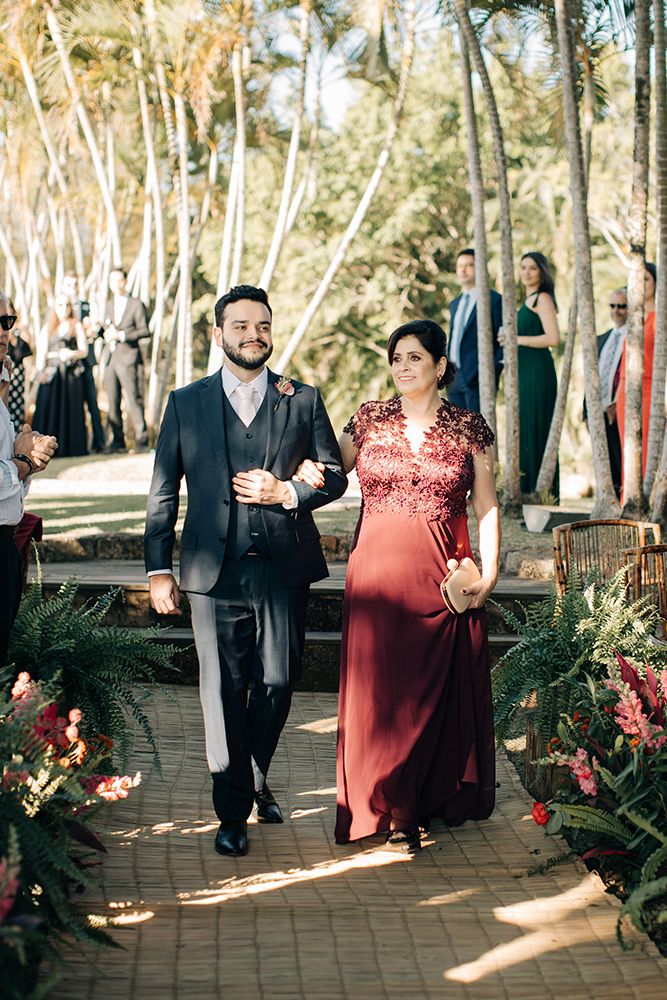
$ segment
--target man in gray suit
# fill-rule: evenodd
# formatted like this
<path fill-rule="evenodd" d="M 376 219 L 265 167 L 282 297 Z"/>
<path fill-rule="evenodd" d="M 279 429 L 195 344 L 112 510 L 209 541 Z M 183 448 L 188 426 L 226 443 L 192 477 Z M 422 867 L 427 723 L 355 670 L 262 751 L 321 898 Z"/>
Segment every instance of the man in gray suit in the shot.
<path fill-rule="evenodd" d="M 253 809 L 262 822 L 282 822 L 281 810 L 266 784 L 266 774 L 290 708 L 291 692 L 300 675 L 309 584 L 328 575 L 311 511 L 343 495 L 347 483 L 338 446 L 318 390 L 278 376 L 265 367 L 272 352 L 271 311 L 265 291 L 251 286 L 237 286 L 216 302 L 214 337 L 226 356 L 222 370 L 170 394 L 157 444 L 154 474 L 148 501 L 145 551 L 152 607 L 160 614 L 179 614 L 180 591 L 171 570 L 181 478 L 185 476 L 188 488 L 188 507 L 180 543 L 180 588 L 189 594 L 200 672 L 200 695 L 204 717 L 207 758 L 213 781 L 213 802 L 220 824 L 214 846 L 220 854 L 241 855 L 248 852 L 247 819 Z M 321 489 L 290 480 L 307 457 L 322 464 L 325 481 Z"/>
<path fill-rule="evenodd" d="M 127 294 L 127 276 L 124 270 L 117 268 L 109 274 L 109 286 L 113 297 L 107 302 L 103 334 L 108 347 L 104 380 L 109 406 L 108 420 L 113 436 L 108 450 L 113 453 L 126 451 L 121 408 L 121 395 L 124 390 L 130 415 L 134 428 L 137 452 L 147 451 L 148 439 L 143 406 L 143 359 L 140 347 L 140 341 L 150 336 L 146 309 L 142 301 Z"/>

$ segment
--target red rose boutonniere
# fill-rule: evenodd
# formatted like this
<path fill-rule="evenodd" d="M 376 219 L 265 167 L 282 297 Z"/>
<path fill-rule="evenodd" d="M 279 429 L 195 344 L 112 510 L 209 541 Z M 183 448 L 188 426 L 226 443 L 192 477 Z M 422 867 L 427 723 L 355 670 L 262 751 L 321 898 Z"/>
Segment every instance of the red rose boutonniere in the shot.
<path fill-rule="evenodd" d="M 295 389 L 291 381 L 289 375 L 281 375 L 275 385 L 276 388 L 281 395 L 280 396 L 274 407 L 274 411 L 277 409 L 284 395 L 291 396 L 295 394 Z"/>

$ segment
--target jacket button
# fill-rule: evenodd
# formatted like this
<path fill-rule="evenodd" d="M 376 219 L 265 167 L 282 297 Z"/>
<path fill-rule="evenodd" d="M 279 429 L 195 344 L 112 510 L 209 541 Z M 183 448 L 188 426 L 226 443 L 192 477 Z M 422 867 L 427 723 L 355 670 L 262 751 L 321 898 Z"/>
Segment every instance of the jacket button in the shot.
<path fill-rule="evenodd" d="M 246 438 L 248 439 L 252 439 L 253 436 L 252 433 L 246 433 Z"/>
<path fill-rule="evenodd" d="M 255 457 L 254 455 L 250 455 L 249 457 L 248 455 L 248 462 L 253 462 L 255 461 Z"/>
<path fill-rule="evenodd" d="M 224 499 L 223 501 L 223 505 L 228 506 L 230 505 L 230 501 L 228 499 Z"/>
<path fill-rule="evenodd" d="M 222 544 L 226 543 L 226 538 L 224 537 L 220 537 L 219 540 Z"/>
<path fill-rule="evenodd" d="M 258 512 L 257 511 L 257 507 L 255 506 L 250 506 L 249 508 L 249 512 L 254 513 Z"/>

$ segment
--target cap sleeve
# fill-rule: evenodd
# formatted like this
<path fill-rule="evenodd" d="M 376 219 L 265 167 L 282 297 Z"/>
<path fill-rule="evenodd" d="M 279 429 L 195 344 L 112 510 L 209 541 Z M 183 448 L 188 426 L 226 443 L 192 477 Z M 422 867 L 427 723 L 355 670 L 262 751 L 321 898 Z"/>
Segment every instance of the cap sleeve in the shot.
<path fill-rule="evenodd" d="M 470 451 L 473 454 L 495 444 L 495 436 L 488 424 L 482 415 L 476 412 L 470 411 L 470 422 L 469 431 Z"/>
<path fill-rule="evenodd" d="M 370 420 L 370 407 L 368 403 L 364 403 L 359 409 L 350 419 L 343 429 L 343 433 L 350 435 L 353 439 L 355 447 L 359 449 L 363 443 L 367 432 Z"/>

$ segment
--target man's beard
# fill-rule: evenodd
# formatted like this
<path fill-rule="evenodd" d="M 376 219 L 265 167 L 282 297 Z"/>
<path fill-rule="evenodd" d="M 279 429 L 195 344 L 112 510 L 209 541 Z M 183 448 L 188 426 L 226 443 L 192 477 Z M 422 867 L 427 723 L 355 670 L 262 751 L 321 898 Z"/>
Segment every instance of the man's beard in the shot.
<path fill-rule="evenodd" d="M 250 357 L 244 354 L 238 349 L 227 342 L 223 336 L 222 343 L 223 351 L 227 358 L 239 367 L 250 371 L 258 369 L 262 367 L 270 357 L 273 351 L 273 345 L 269 346 L 265 341 L 261 340 L 264 345 L 264 349 Z"/>

